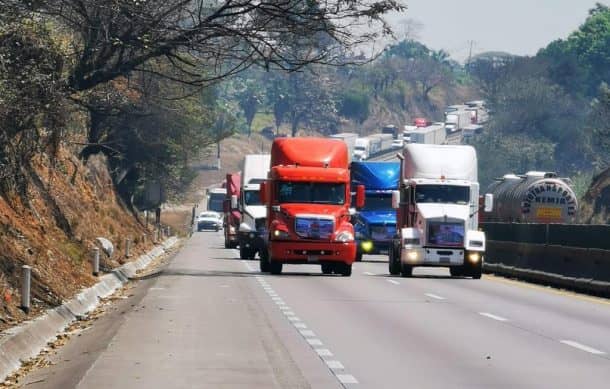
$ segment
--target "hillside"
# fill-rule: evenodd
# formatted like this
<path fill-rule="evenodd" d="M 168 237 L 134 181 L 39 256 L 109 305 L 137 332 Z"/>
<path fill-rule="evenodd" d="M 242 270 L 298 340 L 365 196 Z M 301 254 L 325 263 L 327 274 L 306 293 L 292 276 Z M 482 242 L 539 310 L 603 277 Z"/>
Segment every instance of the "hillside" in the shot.
<path fill-rule="evenodd" d="M 0 330 L 27 318 L 18 307 L 20 303 L 20 277 L 22 264 L 32 265 L 32 314 L 56 306 L 84 287 L 91 285 L 95 282 L 89 260 L 97 237 L 105 237 L 113 243 L 115 249 L 112 256 L 101 254 L 101 266 L 107 270 L 127 261 L 124 251 L 126 237 L 133 240 L 132 258 L 142 254 L 151 244 L 150 238 L 143 242 L 142 235 L 148 231 L 121 202 L 117 196 L 103 158 L 93 156 L 85 166 L 67 150 L 62 149 L 54 166 L 46 155 L 41 155 L 32 162 L 36 172 L 30 173 L 26 201 L 16 195 L 9 198 L 0 197 L 0 292 L 2 308 L 0 312 Z"/>

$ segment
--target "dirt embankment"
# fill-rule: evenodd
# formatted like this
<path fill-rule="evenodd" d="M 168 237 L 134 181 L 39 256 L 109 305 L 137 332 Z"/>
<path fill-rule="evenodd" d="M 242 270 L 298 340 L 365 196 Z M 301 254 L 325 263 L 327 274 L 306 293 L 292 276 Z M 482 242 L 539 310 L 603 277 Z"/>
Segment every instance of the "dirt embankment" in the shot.
<path fill-rule="evenodd" d="M 120 201 L 116 194 L 104 158 L 92 157 L 86 166 L 68 150 L 61 150 L 54 166 L 44 154 L 32 162 L 35 168 L 30 178 L 26 198 L 15 195 L 0 198 L 0 330 L 28 318 L 19 308 L 22 265 L 32 265 L 32 312 L 29 317 L 46 308 L 54 307 L 77 293 L 81 288 L 91 285 L 95 282 L 90 261 L 97 237 L 105 237 L 114 244 L 114 252 L 110 257 L 102 251 L 101 268 L 108 270 L 128 260 L 125 255 L 125 244 L 127 237 L 132 240 L 131 258 L 137 257 L 151 247 L 151 234 Z"/>

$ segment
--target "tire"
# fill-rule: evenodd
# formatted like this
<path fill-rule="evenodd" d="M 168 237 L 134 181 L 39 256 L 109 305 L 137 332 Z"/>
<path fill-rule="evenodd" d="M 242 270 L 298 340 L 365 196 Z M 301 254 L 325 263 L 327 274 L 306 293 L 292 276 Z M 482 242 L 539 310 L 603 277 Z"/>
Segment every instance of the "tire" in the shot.
<path fill-rule="evenodd" d="M 355 261 L 360 262 L 361 262 L 363 257 L 363 253 L 359 251 L 357 251 L 355 259 Z"/>
<path fill-rule="evenodd" d="M 259 257 L 260 257 L 259 261 L 260 271 L 265 273 L 270 271 L 269 261 L 269 257 L 268 253 L 266 249 L 264 249 L 260 252 Z"/>
<path fill-rule="evenodd" d="M 350 277 L 352 273 L 352 266 L 351 264 L 343 263 L 339 263 L 335 265 L 335 272 L 339 273 L 341 276 L 346 277 Z"/>
<path fill-rule="evenodd" d="M 409 265 L 403 264 L 401 264 L 401 270 L 400 272 L 402 277 L 412 277 L 413 267 Z"/>
<path fill-rule="evenodd" d="M 480 261 L 476 264 L 478 265 L 473 266 L 470 271 L 469 274 L 473 279 L 480 279 L 482 275 L 482 262 Z"/>
<path fill-rule="evenodd" d="M 400 263 L 397 259 L 395 254 L 394 245 L 392 244 L 389 249 L 389 255 L 388 253 L 389 258 L 388 262 L 389 272 L 392 275 L 398 275 L 400 272 Z"/>
<path fill-rule="evenodd" d="M 247 259 L 249 258 L 251 254 L 249 249 L 240 245 L 239 251 L 240 259 Z"/>
<path fill-rule="evenodd" d="M 282 272 L 283 264 L 279 262 L 273 261 L 268 261 L 269 265 L 269 270 L 271 274 L 276 275 L 280 275 Z"/>
<path fill-rule="evenodd" d="M 454 277 L 460 277 L 464 275 L 464 272 L 462 267 L 460 266 L 453 266 L 449 268 L 451 276 Z"/>
<path fill-rule="evenodd" d="M 329 275 L 333 273 L 333 268 L 334 268 L 333 264 L 323 263 L 322 265 L 321 263 L 321 268 L 322 274 Z"/>

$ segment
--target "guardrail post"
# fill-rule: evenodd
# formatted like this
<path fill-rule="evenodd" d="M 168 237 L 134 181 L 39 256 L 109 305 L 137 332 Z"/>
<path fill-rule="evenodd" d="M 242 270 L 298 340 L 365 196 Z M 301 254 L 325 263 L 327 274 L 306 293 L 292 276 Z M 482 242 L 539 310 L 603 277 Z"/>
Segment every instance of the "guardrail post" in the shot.
<path fill-rule="evenodd" d="M 171 227 L 169 226 L 167 226 L 167 237 L 170 237 L 171 235 Z"/>
<path fill-rule="evenodd" d="M 130 257 L 131 241 L 131 239 L 129 238 L 127 238 L 125 244 L 125 255 L 128 259 Z"/>
<path fill-rule="evenodd" d="M 142 242 L 145 246 L 147 240 L 147 236 L 146 233 L 143 233 L 142 236 Z"/>
<path fill-rule="evenodd" d="M 30 310 L 30 303 L 31 281 L 31 266 L 23 265 L 22 268 L 22 279 L 21 302 L 21 308 L 27 315 Z"/>
<path fill-rule="evenodd" d="M 100 249 L 96 246 L 93 250 L 92 263 L 92 273 L 95 277 L 99 275 L 100 257 Z"/>

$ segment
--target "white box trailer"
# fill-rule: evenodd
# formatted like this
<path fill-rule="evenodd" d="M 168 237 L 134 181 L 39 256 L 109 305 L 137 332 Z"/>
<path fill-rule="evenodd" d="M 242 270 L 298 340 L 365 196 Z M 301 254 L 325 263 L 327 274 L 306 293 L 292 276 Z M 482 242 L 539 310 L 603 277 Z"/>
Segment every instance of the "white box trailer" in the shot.
<path fill-rule="evenodd" d="M 386 151 L 391 149 L 392 147 L 392 143 L 394 139 L 392 134 L 384 133 L 380 133 L 382 134 L 373 134 L 369 137 L 374 138 L 379 140 L 379 148 L 376 153 L 378 153 Z"/>
<path fill-rule="evenodd" d="M 461 110 L 457 110 L 446 113 L 445 118 L 445 128 L 448 133 L 452 133 L 460 131 L 466 126 L 471 124 L 472 113 L 465 108 Z"/>
<path fill-rule="evenodd" d="M 356 141 L 358 139 L 359 135 L 357 133 L 343 132 L 345 133 L 340 133 L 331 135 L 330 138 L 341 140 L 347 145 L 349 158 L 351 159 L 355 149 Z"/>
<path fill-rule="evenodd" d="M 410 136 L 410 143 L 433 144 L 443 144 L 446 139 L 446 132 L 443 123 L 438 122 L 433 124 L 426 127 L 420 128 L 412 132 Z"/>

